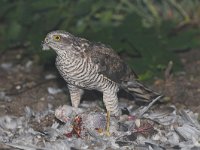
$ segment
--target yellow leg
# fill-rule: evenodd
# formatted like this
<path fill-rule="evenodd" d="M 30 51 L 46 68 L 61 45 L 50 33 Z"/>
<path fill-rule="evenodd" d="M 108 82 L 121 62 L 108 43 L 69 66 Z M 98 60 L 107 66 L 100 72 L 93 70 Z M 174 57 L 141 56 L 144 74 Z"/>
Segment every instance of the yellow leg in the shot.
<path fill-rule="evenodd" d="M 110 136 L 110 111 L 107 111 L 107 115 L 106 126 L 106 135 L 109 136 Z"/>

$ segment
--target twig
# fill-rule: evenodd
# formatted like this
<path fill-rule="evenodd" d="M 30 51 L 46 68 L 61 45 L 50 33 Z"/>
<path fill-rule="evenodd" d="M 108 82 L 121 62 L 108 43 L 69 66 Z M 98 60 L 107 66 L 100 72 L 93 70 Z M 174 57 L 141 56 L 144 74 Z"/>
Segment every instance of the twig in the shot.
<path fill-rule="evenodd" d="M 152 105 L 161 98 L 164 96 L 161 95 L 159 96 L 152 101 L 148 106 L 146 106 L 140 110 L 139 111 L 139 115 L 138 113 L 137 118 L 141 118 L 144 114 L 146 112 L 147 112 Z"/>
<path fill-rule="evenodd" d="M 169 61 L 169 62 L 164 74 L 165 74 L 165 80 L 169 79 L 171 76 L 172 69 L 173 65 L 173 61 Z"/>

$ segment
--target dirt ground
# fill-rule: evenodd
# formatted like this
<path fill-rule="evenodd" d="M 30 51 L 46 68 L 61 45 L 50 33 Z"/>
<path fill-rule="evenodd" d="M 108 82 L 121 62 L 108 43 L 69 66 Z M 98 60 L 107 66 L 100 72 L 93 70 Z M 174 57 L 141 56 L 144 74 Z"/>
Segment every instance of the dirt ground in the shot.
<path fill-rule="evenodd" d="M 11 115 L 20 116 L 24 114 L 24 110 L 26 106 L 27 106 L 38 112 L 43 111 L 47 107 L 51 107 L 55 108 L 61 105 L 70 103 L 68 93 L 65 82 L 61 78 L 56 71 L 56 69 L 50 71 L 39 65 L 35 63 L 35 60 L 31 60 L 25 57 L 24 58 L 23 50 L 18 50 L 8 51 L 0 56 L 0 116 L 7 115 Z M 154 84 L 150 85 L 157 91 L 164 93 L 168 104 L 174 104 L 178 107 L 185 107 L 189 108 L 194 111 L 200 113 L 200 50 L 192 50 L 178 55 L 180 56 L 184 69 L 180 72 L 173 73 L 166 79 L 155 79 Z M 96 99 L 102 99 L 97 95 L 93 94 L 93 92 L 88 93 L 92 95 L 89 99 L 91 100 Z M 58 94 L 52 93 L 52 90 L 57 93 Z M 62 91 L 58 90 L 62 89 Z"/>
<path fill-rule="evenodd" d="M 155 80 L 153 87 L 158 90 L 165 94 L 168 98 L 169 102 L 167 103 L 171 104 L 170 103 L 174 104 L 179 108 L 181 107 L 188 108 L 193 111 L 196 112 L 200 113 L 200 50 L 193 50 L 180 54 L 179 55 L 183 66 L 183 70 L 179 72 L 172 73 L 168 78 L 164 80 L 160 80 L 160 79 Z"/>

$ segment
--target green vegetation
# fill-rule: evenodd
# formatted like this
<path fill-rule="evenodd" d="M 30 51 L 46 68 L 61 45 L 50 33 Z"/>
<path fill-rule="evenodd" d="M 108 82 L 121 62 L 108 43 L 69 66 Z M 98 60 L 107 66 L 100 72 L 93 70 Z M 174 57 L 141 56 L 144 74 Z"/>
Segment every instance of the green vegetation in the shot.
<path fill-rule="evenodd" d="M 167 1 L 143 0 L 137 0 L 133 1 L 129 0 L 96 0 L 38 0 L 2 0 L 0 3 L 0 53 L 11 48 L 20 47 L 24 47 L 25 50 L 30 58 L 34 55 L 38 55 L 43 63 L 50 63 L 53 59 L 54 53 L 43 53 L 41 50 L 41 43 L 47 33 L 52 30 L 62 29 L 70 32 L 76 35 L 84 37 L 92 41 L 99 41 L 111 46 L 126 59 L 130 66 L 134 68 L 140 75 L 143 80 L 151 78 L 163 71 L 170 60 L 174 61 L 175 69 L 180 68 L 179 60 L 176 55 L 176 52 L 186 50 L 192 48 L 199 47 L 199 29 L 194 27 L 198 26 L 198 22 L 200 17 L 200 2 L 197 0 L 187 1 L 189 0 L 171 0 Z"/>

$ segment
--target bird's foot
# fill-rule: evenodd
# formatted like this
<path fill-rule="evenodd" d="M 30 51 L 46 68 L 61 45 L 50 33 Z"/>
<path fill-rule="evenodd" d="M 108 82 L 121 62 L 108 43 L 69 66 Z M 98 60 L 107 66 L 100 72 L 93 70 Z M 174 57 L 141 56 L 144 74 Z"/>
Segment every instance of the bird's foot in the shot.
<path fill-rule="evenodd" d="M 106 133 L 104 133 L 108 136 L 112 135 L 110 133 L 110 111 L 107 111 L 106 122 Z"/>

